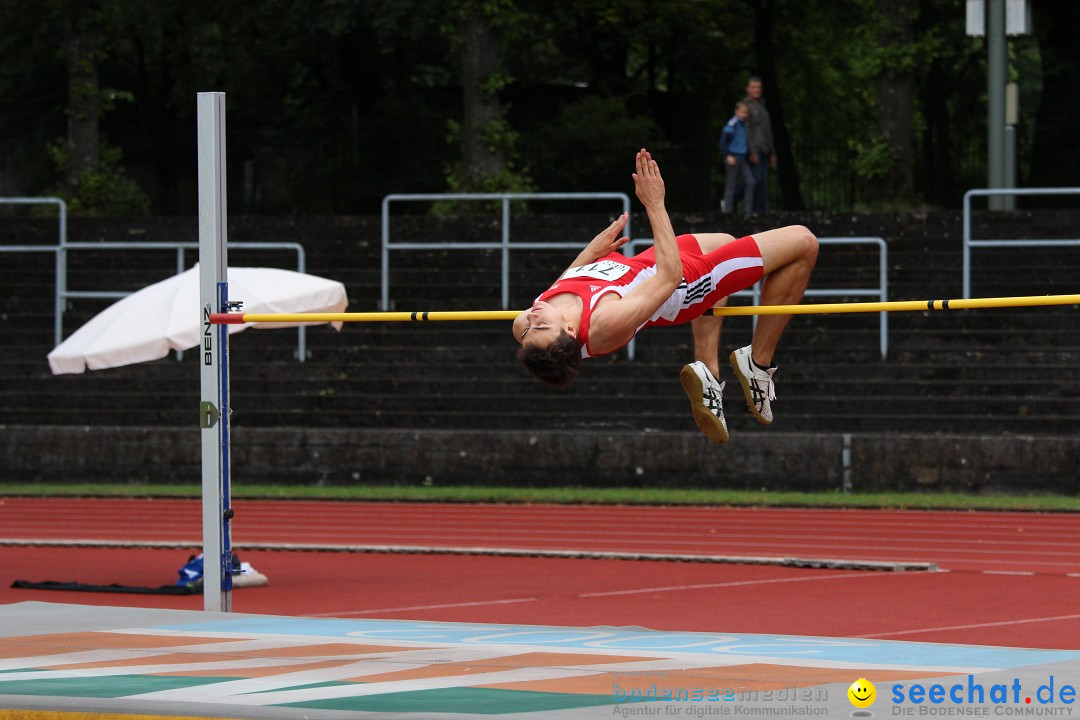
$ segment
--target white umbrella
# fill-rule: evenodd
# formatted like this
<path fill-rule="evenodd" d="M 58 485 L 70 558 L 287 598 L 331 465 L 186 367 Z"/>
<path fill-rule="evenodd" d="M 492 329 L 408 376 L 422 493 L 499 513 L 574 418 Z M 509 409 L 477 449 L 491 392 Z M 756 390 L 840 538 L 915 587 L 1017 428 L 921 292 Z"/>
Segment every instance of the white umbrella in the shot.
<path fill-rule="evenodd" d="M 165 357 L 172 350 L 187 350 L 201 342 L 200 279 L 197 265 L 191 269 L 126 296 L 98 314 L 49 353 L 48 360 L 53 374 L 82 373 L 88 368 L 92 370 L 121 366 Z M 271 268 L 232 267 L 228 269 L 229 299 L 243 302 L 242 313 L 343 312 L 347 305 L 347 297 L 343 283 L 293 271 Z M 288 328 L 289 324 L 253 324 L 257 327 Z M 230 333 L 241 331 L 252 324 L 230 325 Z M 340 329 L 342 323 L 334 323 L 335 329 Z"/>

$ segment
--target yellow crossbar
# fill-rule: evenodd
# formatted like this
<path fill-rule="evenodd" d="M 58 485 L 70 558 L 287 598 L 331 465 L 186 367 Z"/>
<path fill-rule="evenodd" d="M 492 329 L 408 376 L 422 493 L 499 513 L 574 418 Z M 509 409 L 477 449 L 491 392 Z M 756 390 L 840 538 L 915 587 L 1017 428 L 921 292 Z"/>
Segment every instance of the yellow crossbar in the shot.
<path fill-rule="evenodd" d="M 821 314 L 951 310 L 1066 305 L 1080 304 L 1080 294 L 1064 295 L 1054 295 L 932 300 L 898 301 L 766 306 L 740 306 L 715 309 L 713 314 L 720 316 Z"/>
<path fill-rule="evenodd" d="M 519 310 L 495 311 L 457 311 L 371 312 L 267 314 L 249 313 L 211 314 L 210 319 L 212 324 L 233 323 L 316 323 L 339 322 L 402 322 L 425 321 L 475 321 L 512 320 L 520 314 Z"/>
<path fill-rule="evenodd" d="M 715 309 L 711 313 L 718 316 L 835 314 L 852 313 L 958 310 L 973 309 L 1068 305 L 1080 305 L 1080 294 L 958 299 L 787 305 L 765 306 L 738 306 Z M 512 320 L 519 314 L 520 310 L 497 310 L 493 311 L 421 311 L 269 314 L 245 313 L 213 314 L 210 321 L 215 324 L 232 323 L 316 323 L 339 322 L 405 322 L 428 321 L 485 321 Z"/>

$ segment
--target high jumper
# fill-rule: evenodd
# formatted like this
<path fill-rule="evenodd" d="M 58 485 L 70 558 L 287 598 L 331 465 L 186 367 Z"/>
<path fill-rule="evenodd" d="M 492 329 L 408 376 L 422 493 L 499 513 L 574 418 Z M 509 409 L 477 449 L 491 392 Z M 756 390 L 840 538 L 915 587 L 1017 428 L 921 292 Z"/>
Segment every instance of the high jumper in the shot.
<path fill-rule="evenodd" d="M 791 305 L 800 303 L 817 258 L 818 240 L 805 226 L 788 226 L 738 238 L 724 232 L 675 235 L 665 204 L 665 185 L 657 163 L 644 147 L 636 155 L 633 176 L 637 198 L 644 204 L 653 232 L 654 246 L 630 258 L 616 251 L 630 239 L 619 236 L 629 217 L 625 213 L 589 242 L 566 271 L 513 321 L 513 335 L 521 346 L 516 356 L 526 369 L 542 381 L 565 388 L 573 382 L 583 359 L 610 354 L 627 345 L 642 328 L 690 323 L 694 342 L 694 361 L 681 369 L 680 381 L 691 403 L 695 424 L 713 441 L 723 445 L 729 437 L 721 402 L 722 390 L 718 357 L 722 317 L 702 314 L 711 308 L 726 306 L 728 296 L 762 280 L 761 305 Z M 771 402 L 775 398 L 773 357 L 791 314 L 760 316 L 750 345 L 734 350 L 728 359 L 754 417 L 765 426 L 773 422 Z"/>

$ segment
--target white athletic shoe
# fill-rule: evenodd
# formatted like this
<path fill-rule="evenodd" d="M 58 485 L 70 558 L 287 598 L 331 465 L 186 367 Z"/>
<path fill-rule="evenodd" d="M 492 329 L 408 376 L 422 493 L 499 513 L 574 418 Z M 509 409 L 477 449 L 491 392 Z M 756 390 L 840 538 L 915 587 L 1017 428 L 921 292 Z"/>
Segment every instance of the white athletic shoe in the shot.
<path fill-rule="evenodd" d="M 256 570 L 247 562 L 241 562 L 240 569 L 240 574 L 233 576 L 233 587 L 237 588 L 244 587 L 259 587 L 268 585 L 268 577 L 262 573 Z"/>
<path fill-rule="evenodd" d="M 725 444 L 729 437 L 728 431 L 722 408 L 722 394 L 725 384 L 718 382 L 703 362 L 697 361 L 683 367 L 680 373 L 680 381 L 691 402 L 691 407 L 695 423 L 708 438 L 718 444 Z"/>
<path fill-rule="evenodd" d="M 742 387 L 750 411 L 761 424 L 769 425 L 774 421 L 771 409 L 771 401 L 776 399 L 773 375 L 776 371 L 775 367 L 764 370 L 760 369 L 753 363 L 751 355 L 751 345 L 732 351 L 729 360 L 735 375 Z"/>

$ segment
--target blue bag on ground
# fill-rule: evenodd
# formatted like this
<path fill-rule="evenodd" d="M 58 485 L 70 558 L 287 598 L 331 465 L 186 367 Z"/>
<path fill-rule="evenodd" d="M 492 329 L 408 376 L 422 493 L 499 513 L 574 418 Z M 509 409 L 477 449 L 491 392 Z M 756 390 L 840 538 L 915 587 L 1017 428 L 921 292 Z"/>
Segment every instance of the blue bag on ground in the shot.
<path fill-rule="evenodd" d="M 182 587 L 193 588 L 201 587 L 203 583 L 204 565 L 203 554 L 199 553 L 190 557 L 187 563 L 179 569 L 179 578 L 175 585 Z"/>

